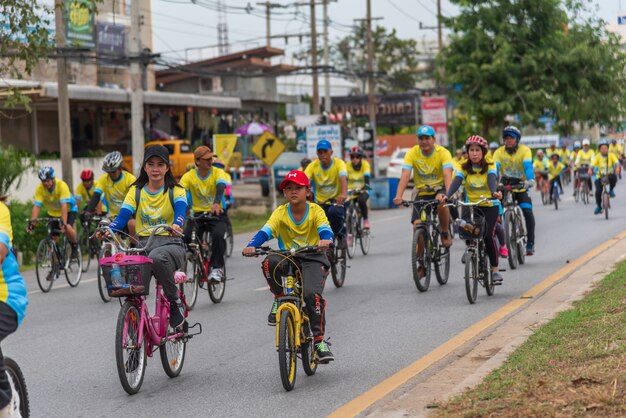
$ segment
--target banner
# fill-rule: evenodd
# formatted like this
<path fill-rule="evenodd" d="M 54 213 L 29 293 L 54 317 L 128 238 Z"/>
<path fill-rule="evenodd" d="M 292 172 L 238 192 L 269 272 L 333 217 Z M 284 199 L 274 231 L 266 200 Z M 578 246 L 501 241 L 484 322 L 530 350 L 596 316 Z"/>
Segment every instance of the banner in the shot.
<path fill-rule="evenodd" d="M 86 48 L 95 48 L 95 37 L 94 14 L 95 10 L 89 8 L 94 4 L 89 0 L 65 0 L 64 6 L 65 10 L 64 21 L 67 42 L 69 46 L 74 46 Z"/>
<path fill-rule="evenodd" d="M 430 97 L 422 97 L 421 105 L 422 115 L 422 125 L 429 125 L 433 127 L 435 131 L 436 143 L 443 146 L 448 146 L 447 117 L 447 104 L 445 96 L 434 96 Z"/>
<path fill-rule="evenodd" d="M 341 147 L 341 127 L 338 125 L 316 125 L 307 127 L 306 131 L 307 149 L 307 156 L 312 159 L 316 159 L 317 157 L 316 147 L 318 142 L 323 139 L 328 140 L 331 144 L 333 151 L 333 156 L 343 159 L 343 153 Z"/>
<path fill-rule="evenodd" d="M 398 125 L 409 126 L 416 126 L 419 110 L 419 93 L 389 93 L 382 95 L 375 95 L 376 126 L 390 126 L 397 127 Z M 332 97 L 331 108 L 331 113 L 336 114 L 344 115 L 348 113 L 353 117 L 369 117 L 368 95 L 360 95 L 358 96 L 350 96 Z"/>
<path fill-rule="evenodd" d="M 97 54 L 102 57 L 98 59 L 98 64 L 105 66 L 123 66 L 124 64 L 116 60 L 125 56 L 125 26 L 102 22 L 97 22 Z"/>
<path fill-rule="evenodd" d="M 233 155 L 235 147 L 237 143 L 237 139 L 239 138 L 239 134 L 214 134 L 213 137 L 213 142 L 214 146 L 213 149 L 218 158 L 222 160 L 226 166 L 230 166 L 230 161 Z"/>

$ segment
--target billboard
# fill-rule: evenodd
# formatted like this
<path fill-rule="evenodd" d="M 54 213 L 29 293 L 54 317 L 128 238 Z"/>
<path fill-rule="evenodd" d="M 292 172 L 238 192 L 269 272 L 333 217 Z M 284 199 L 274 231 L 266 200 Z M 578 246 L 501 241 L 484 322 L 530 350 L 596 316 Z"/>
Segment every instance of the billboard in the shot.
<path fill-rule="evenodd" d="M 98 64 L 106 66 L 119 66 L 123 64 L 115 59 L 125 56 L 126 49 L 125 45 L 126 31 L 126 27 L 122 25 L 112 24 L 114 23 L 97 22 L 97 44 Z"/>
<path fill-rule="evenodd" d="M 448 146 L 447 115 L 447 100 L 445 96 L 433 96 L 431 97 L 422 97 L 421 103 L 422 119 L 422 124 L 431 126 L 435 129 L 436 144 L 444 146 Z"/>
<path fill-rule="evenodd" d="M 64 5 L 65 9 L 64 20 L 65 32 L 68 46 L 73 46 L 85 48 L 94 48 L 96 35 L 95 31 L 94 20 L 95 8 L 92 10 L 93 4 L 90 0 L 65 0 Z"/>
<path fill-rule="evenodd" d="M 417 124 L 419 109 L 419 93 L 390 93 L 375 96 L 376 106 L 376 126 L 413 126 Z M 349 113 L 354 117 L 368 117 L 369 113 L 368 108 L 368 95 L 332 97 L 331 106 L 331 113 L 345 114 Z"/>
<path fill-rule="evenodd" d="M 307 156 L 312 159 L 317 159 L 316 146 L 318 141 L 324 139 L 328 140 L 331 143 L 333 151 L 333 156 L 339 158 L 343 158 L 343 155 L 341 147 L 341 127 L 338 125 L 316 125 L 307 127 L 306 131 L 307 151 Z"/>

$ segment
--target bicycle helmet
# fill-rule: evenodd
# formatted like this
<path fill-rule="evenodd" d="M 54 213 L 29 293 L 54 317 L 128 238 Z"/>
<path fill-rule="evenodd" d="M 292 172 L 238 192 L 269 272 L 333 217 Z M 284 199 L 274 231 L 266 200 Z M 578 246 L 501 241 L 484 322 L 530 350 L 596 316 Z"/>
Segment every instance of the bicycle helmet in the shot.
<path fill-rule="evenodd" d="M 467 149 L 465 145 L 461 147 L 461 150 L 462 154 L 466 154 L 467 153 Z"/>
<path fill-rule="evenodd" d="M 580 149 L 581 147 L 581 142 L 579 141 L 575 141 L 573 144 L 573 148 L 576 149 Z"/>
<path fill-rule="evenodd" d="M 356 146 L 355 146 L 351 148 L 350 156 L 356 155 L 362 158 L 364 156 L 364 152 L 363 151 L 360 147 Z"/>
<path fill-rule="evenodd" d="M 82 180 L 91 180 L 94 178 L 94 174 L 92 170 L 88 169 L 85 169 L 81 171 L 80 178 Z"/>
<path fill-rule="evenodd" d="M 54 179 L 55 177 L 55 172 L 53 168 L 49 166 L 44 166 L 39 170 L 38 175 L 39 178 L 42 182 L 49 179 Z"/>
<path fill-rule="evenodd" d="M 522 135 L 520 130 L 517 127 L 510 125 L 506 127 L 505 127 L 502 133 L 502 137 L 510 136 L 516 139 L 518 143 L 521 139 Z"/>
<path fill-rule="evenodd" d="M 544 151 L 541 149 L 539 149 L 536 153 L 537 156 L 544 155 Z"/>
<path fill-rule="evenodd" d="M 494 150 L 496 150 L 500 146 L 498 142 L 494 141 L 493 141 L 489 143 L 489 149 Z"/>
<path fill-rule="evenodd" d="M 582 144 L 583 146 L 588 145 L 590 145 L 590 140 L 588 138 L 584 138 L 586 139 L 583 139 Z"/>
<path fill-rule="evenodd" d="M 599 148 L 603 145 L 609 146 L 609 141 L 606 139 L 605 138 L 601 139 L 598 143 L 598 148 Z"/>
<path fill-rule="evenodd" d="M 480 146 L 483 150 L 485 152 L 487 151 L 488 145 L 487 141 L 482 137 L 478 135 L 471 135 L 466 141 L 465 145 L 469 150 L 469 146 L 473 144 Z"/>
<path fill-rule="evenodd" d="M 108 173 L 113 172 L 120 168 L 123 162 L 123 157 L 120 151 L 113 151 L 105 156 L 103 161 L 102 170 Z"/>

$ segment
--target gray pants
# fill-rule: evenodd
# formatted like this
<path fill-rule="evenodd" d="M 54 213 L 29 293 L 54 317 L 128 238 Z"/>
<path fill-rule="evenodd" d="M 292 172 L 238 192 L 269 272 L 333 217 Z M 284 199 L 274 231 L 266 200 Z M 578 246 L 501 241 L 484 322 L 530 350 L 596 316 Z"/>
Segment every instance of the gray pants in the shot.
<path fill-rule="evenodd" d="M 5 303 L 0 302 L 0 341 L 1 341 L 17 329 L 17 313 Z M 5 369 L 4 364 L 4 358 L 0 349 L 0 409 L 6 407 L 12 399 L 12 394 L 11 389 Z"/>
<path fill-rule="evenodd" d="M 185 250 L 183 242 L 180 238 L 165 236 L 155 236 L 149 248 L 146 248 L 147 256 L 153 260 L 152 271 L 158 283 L 163 287 L 163 291 L 166 297 L 170 301 L 175 301 L 178 297 L 178 290 L 174 282 L 174 272 L 183 269 L 185 261 Z M 143 239 L 139 241 L 141 246 L 146 245 L 147 239 Z"/>

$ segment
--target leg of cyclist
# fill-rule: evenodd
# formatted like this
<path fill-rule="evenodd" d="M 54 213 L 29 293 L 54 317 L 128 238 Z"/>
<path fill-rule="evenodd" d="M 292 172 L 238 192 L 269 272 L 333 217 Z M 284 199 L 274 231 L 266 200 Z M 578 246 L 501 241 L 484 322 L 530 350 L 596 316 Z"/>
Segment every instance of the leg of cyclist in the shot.
<path fill-rule="evenodd" d="M 196 227 L 196 222 L 190 221 L 188 220 L 185 225 L 183 230 L 184 240 L 185 244 L 190 244 L 191 242 L 191 238 L 194 227 Z M 199 233 L 199 231 L 196 232 Z"/>
<path fill-rule="evenodd" d="M 281 280 L 282 269 L 286 263 L 291 262 L 280 256 L 272 254 L 267 256 L 263 261 L 261 266 L 263 274 L 271 291 L 274 295 L 274 300 L 268 318 L 268 325 L 272 326 L 276 326 L 276 318 L 275 318 L 278 306 L 276 299 L 283 296 L 282 279 Z"/>
<path fill-rule="evenodd" d="M 485 218 L 485 229 L 484 238 L 485 248 L 489 258 L 492 274 L 493 282 L 502 282 L 502 277 L 498 271 L 499 256 L 495 239 L 496 227 L 499 214 L 499 209 L 498 205 L 493 207 L 480 207 L 479 209 L 483 214 Z"/>
<path fill-rule="evenodd" d="M 504 258 L 508 257 L 508 250 L 506 246 L 505 230 L 501 222 L 501 217 L 499 214 L 499 219 L 495 226 L 495 233 L 498 241 L 499 247 L 499 255 Z"/>
<path fill-rule="evenodd" d="M 615 187 L 617 182 L 617 176 L 614 174 L 609 174 L 608 179 L 609 177 L 609 182 L 610 190 L 609 188 L 610 195 L 612 198 L 615 197 L 614 190 Z"/>
<path fill-rule="evenodd" d="M 339 249 L 347 249 L 347 242 L 345 238 L 344 226 L 345 214 L 345 209 L 343 206 L 329 205 L 326 204 L 322 206 L 326 214 L 330 224 L 333 234 L 337 237 Z"/>
<path fill-rule="evenodd" d="M 525 192 L 519 192 L 514 194 L 514 197 L 518 203 L 523 213 L 525 219 L 525 223 L 527 232 L 527 255 L 534 255 L 535 231 L 535 221 L 532 206 L 532 201 L 527 191 Z"/>
<path fill-rule="evenodd" d="M 65 230 L 65 234 L 68 239 L 70 243 L 72 252 L 71 253 L 71 258 L 77 258 L 78 250 L 77 238 L 76 233 L 76 229 L 74 228 L 74 224 L 77 216 L 77 212 L 73 211 L 72 212 L 68 212 L 66 225 Z"/>
<path fill-rule="evenodd" d="M 309 256 L 301 260 L 304 293 L 304 297 L 314 339 L 317 356 L 320 362 L 327 362 L 335 359 L 324 339 L 325 324 L 326 320 L 325 316 L 326 302 L 322 295 L 326 278 L 328 273 L 329 264 L 325 255 L 318 256 Z"/>
<path fill-rule="evenodd" d="M 357 201 L 359 208 L 363 218 L 363 228 L 368 229 L 370 228 L 368 217 L 368 211 L 367 202 L 369 198 L 369 194 L 367 193 L 361 193 L 358 198 Z"/>
<path fill-rule="evenodd" d="M 563 194 L 563 187 L 562 183 L 561 176 L 556 177 L 556 179 L 559 186 L 559 190 L 561 195 Z"/>
<path fill-rule="evenodd" d="M 222 280 L 225 272 L 224 269 L 225 263 L 224 259 L 225 255 L 226 247 L 225 235 L 227 230 L 225 215 L 222 214 L 207 221 L 209 231 L 210 231 L 212 242 L 212 248 L 210 264 L 211 270 L 209 276 L 209 280 L 218 283 Z"/>
<path fill-rule="evenodd" d="M 4 358 L 0 349 L 0 416 L 10 416 L 10 404 L 12 397 L 12 393 L 4 365 Z M 0 342 L 17 329 L 18 323 L 17 313 L 9 306 L 6 303 L 0 302 Z"/>
<path fill-rule="evenodd" d="M 552 201 L 552 192 L 554 185 L 554 181 L 555 183 L 556 179 L 553 179 L 549 180 L 549 191 L 550 201 Z"/>
<path fill-rule="evenodd" d="M 445 248 L 449 248 L 453 242 L 452 238 L 449 233 L 450 215 L 449 209 L 442 203 L 437 206 L 440 229 L 441 243 Z M 445 193 L 439 192 L 438 195 L 445 195 Z"/>
<path fill-rule="evenodd" d="M 422 204 L 413 204 L 411 220 L 413 227 L 414 232 L 416 228 L 421 222 L 420 214 L 422 210 L 423 206 Z M 418 248 L 416 249 L 419 259 L 422 259 L 424 248 L 425 243 L 419 242 L 418 244 Z M 425 276 L 426 272 L 426 267 L 423 263 L 418 268 L 419 273 L 421 277 Z M 434 199 L 434 196 L 421 196 L 419 198 L 414 196 L 414 199 L 426 200 L 430 200 Z"/>
<path fill-rule="evenodd" d="M 595 193 L 596 207 L 594 211 L 594 214 L 598 214 L 602 213 L 602 203 L 601 205 L 602 198 L 603 184 L 602 186 L 601 178 L 596 178 L 595 183 L 596 188 Z"/>

